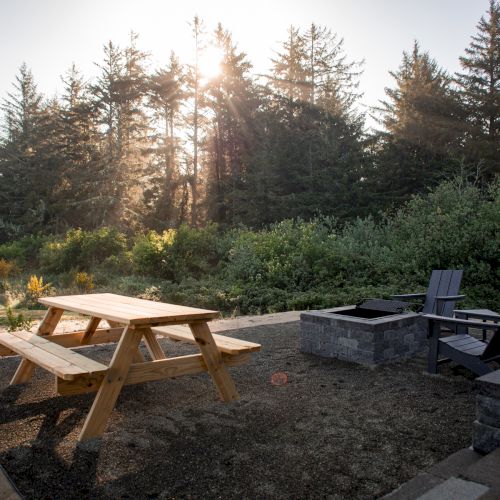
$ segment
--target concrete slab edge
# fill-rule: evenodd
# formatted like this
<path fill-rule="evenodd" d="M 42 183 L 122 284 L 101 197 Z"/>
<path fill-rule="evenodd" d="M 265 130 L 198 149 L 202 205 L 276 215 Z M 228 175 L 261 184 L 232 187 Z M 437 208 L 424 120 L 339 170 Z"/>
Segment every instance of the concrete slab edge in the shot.
<path fill-rule="evenodd" d="M 3 500 L 23 500 L 23 498 L 12 481 L 9 477 L 4 468 L 0 465 L 0 498 Z"/>

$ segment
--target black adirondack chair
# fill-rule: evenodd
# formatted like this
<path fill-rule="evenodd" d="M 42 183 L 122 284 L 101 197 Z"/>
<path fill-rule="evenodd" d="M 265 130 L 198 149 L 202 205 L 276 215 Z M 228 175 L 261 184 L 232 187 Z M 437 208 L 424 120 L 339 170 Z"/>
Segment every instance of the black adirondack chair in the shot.
<path fill-rule="evenodd" d="M 416 293 L 397 295 L 392 295 L 392 299 L 413 301 L 416 300 L 424 300 L 418 311 L 427 314 L 436 314 L 441 316 L 452 317 L 456 302 L 463 299 L 466 296 L 458 294 L 463 273 L 463 270 L 433 270 L 431 276 L 428 288 L 426 293 Z"/>
<path fill-rule="evenodd" d="M 489 363 L 500 360 L 500 324 L 451 318 L 430 314 L 423 315 L 429 320 L 429 331 L 430 339 L 428 365 L 429 373 L 437 374 L 438 365 L 446 362 L 453 361 L 465 367 L 480 376 L 495 370 Z M 465 331 L 472 327 L 483 330 L 493 330 L 493 335 L 487 343 L 465 333 L 441 337 L 442 326 L 452 329 L 460 328 Z"/>

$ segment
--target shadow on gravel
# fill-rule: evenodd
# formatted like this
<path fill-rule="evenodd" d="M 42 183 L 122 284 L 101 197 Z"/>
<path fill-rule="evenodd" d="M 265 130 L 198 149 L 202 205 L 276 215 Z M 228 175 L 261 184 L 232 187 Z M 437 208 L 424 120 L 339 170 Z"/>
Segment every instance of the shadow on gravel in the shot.
<path fill-rule="evenodd" d="M 298 322 L 230 331 L 225 334 L 261 343 L 263 348 L 248 365 L 230 369 L 241 396 L 241 401 L 228 404 L 219 402 L 208 375 L 194 376 L 124 388 L 103 439 L 77 445 L 77 438 L 92 401 L 92 396 L 53 397 L 51 376 L 38 372 L 31 384 L 21 389 L 7 386 L 15 366 L 15 359 L 0 362 L 0 462 L 26 498 L 135 498 L 302 498 L 371 498 L 383 495 L 415 475 L 420 470 L 469 445 L 474 409 L 471 379 L 464 373 L 446 368 L 439 377 L 425 374 L 425 357 L 370 368 L 336 360 L 327 360 L 298 352 Z M 163 345 L 169 356 L 192 352 L 192 348 L 164 340 Z M 88 354 L 97 359 L 105 359 L 111 352 L 109 347 L 89 348 Z M 284 372 L 289 379 L 285 385 L 273 385 L 270 378 L 277 372 Z"/>

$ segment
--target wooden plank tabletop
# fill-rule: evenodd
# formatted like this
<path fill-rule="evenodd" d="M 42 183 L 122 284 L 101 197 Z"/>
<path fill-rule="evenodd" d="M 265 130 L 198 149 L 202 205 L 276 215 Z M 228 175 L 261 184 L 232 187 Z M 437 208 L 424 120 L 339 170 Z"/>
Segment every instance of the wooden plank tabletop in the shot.
<path fill-rule="evenodd" d="M 39 302 L 47 306 L 75 312 L 128 325 L 166 324 L 186 320 L 186 323 L 195 320 L 208 321 L 219 316 L 219 311 L 208 310 L 151 301 L 108 293 L 75 295 L 40 298 Z"/>

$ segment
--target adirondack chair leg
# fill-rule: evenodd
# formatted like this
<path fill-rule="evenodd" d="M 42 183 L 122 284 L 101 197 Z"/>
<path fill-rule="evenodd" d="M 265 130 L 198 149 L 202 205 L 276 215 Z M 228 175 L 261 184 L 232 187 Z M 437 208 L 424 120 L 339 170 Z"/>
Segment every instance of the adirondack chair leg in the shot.
<path fill-rule="evenodd" d="M 464 366 L 472 371 L 478 375 L 481 376 L 485 375 L 493 371 L 493 368 L 492 368 L 484 362 L 477 358 L 473 358 L 467 361 L 467 363 L 463 363 L 463 367 Z"/>
<path fill-rule="evenodd" d="M 428 328 L 431 335 L 430 338 L 429 347 L 428 368 L 428 372 L 432 374 L 437 374 L 438 370 L 438 352 L 439 342 L 440 328 L 439 323 L 429 320 Z"/>

